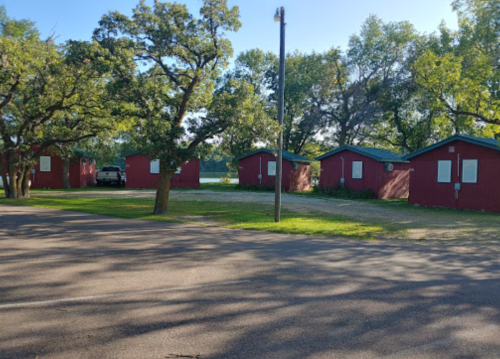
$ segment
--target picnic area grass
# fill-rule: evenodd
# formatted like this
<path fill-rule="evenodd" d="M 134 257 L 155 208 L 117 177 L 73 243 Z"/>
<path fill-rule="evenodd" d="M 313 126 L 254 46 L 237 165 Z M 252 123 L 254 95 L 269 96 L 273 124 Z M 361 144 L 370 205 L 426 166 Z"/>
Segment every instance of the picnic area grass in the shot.
<path fill-rule="evenodd" d="M 332 236 L 365 239 L 371 239 L 397 232 L 396 227 L 386 223 L 373 223 L 347 218 L 343 216 L 314 213 L 300 214 L 283 209 L 281 222 L 274 223 L 273 206 L 253 203 L 236 203 L 205 201 L 191 201 L 169 200 L 169 213 L 164 216 L 153 215 L 154 199 L 98 198 L 33 197 L 28 199 L 16 200 L 0 199 L 0 204 L 22 205 L 49 208 L 136 219 L 173 222 L 193 222 L 210 224 L 228 228 L 263 231 L 277 233 L 322 236 Z"/>

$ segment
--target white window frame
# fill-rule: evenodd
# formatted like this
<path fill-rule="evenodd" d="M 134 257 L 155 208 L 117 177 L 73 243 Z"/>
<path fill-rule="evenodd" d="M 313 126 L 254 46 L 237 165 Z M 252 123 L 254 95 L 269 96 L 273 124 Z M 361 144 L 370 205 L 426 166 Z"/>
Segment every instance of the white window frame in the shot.
<path fill-rule="evenodd" d="M 438 160 L 437 163 L 437 182 L 440 183 L 451 183 L 452 171 L 452 161 L 450 160 Z"/>
<path fill-rule="evenodd" d="M 352 179 L 362 179 L 363 177 L 363 161 L 352 161 Z M 359 169 L 359 177 L 357 173 Z M 355 167 L 360 166 L 357 168 Z"/>
<path fill-rule="evenodd" d="M 40 156 L 40 172 L 51 172 L 51 157 L 49 156 Z"/>
<path fill-rule="evenodd" d="M 268 161 L 268 170 L 267 172 L 268 176 L 276 176 L 276 161 Z"/>
<path fill-rule="evenodd" d="M 160 163 L 159 159 L 155 159 L 157 160 L 150 160 L 150 174 L 159 174 L 160 172 Z"/>
<path fill-rule="evenodd" d="M 478 181 L 478 159 L 466 159 L 462 160 L 462 183 L 477 183 Z M 473 179 L 467 178 L 466 177 L 466 170 L 465 172 L 466 167 L 466 163 L 469 164 L 474 165 L 474 172 L 472 178 Z"/>

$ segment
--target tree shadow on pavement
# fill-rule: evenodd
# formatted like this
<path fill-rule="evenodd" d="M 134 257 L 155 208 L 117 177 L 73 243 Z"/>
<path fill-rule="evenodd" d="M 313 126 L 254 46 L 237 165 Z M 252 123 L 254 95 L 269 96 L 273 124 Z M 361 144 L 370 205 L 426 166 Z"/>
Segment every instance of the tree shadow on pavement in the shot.
<path fill-rule="evenodd" d="M 54 211 L 41 211 L 0 216 L 3 250 L 0 256 L 0 313 L 3 324 L 0 328 L 0 358 L 138 358 L 163 358 L 181 355 L 215 358 L 465 358 L 494 357 L 500 355 L 500 280 L 500 260 L 497 253 L 488 247 L 461 248 L 411 245 L 405 246 L 328 238 L 314 238 L 126 220 Z M 113 294 L 117 296 L 5 308 L 10 303 Z"/>

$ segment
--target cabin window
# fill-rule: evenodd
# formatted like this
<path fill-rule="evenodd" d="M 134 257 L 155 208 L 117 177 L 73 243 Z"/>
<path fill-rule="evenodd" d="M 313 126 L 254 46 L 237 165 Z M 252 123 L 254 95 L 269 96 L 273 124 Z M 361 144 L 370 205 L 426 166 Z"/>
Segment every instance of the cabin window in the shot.
<path fill-rule="evenodd" d="M 49 156 L 41 156 L 40 159 L 40 172 L 51 172 L 51 157 Z"/>
<path fill-rule="evenodd" d="M 352 164 L 352 178 L 355 179 L 362 179 L 363 177 L 363 162 L 361 161 L 353 161 Z"/>
<path fill-rule="evenodd" d="M 440 183 L 451 183 L 452 160 L 439 160 L 438 163 L 438 167 L 437 182 Z"/>
<path fill-rule="evenodd" d="M 477 183 L 478 159 L 470 159 L 468 160 L 463 160 L 462 165 L 462 182 L 465 183 Z"/>
<path fill-rule="evenodd" d="M 276 176 L 276 161 L 269 161 L 268 164 L 268 176 Z"/>
<path fill-rule="evenodd" d="M 155 159 L 157 160 L 151 160 L 150 163 L 150 173 L 153 174 L 159 174 L 160 172 L 160 163 L 159 159 Z"/>

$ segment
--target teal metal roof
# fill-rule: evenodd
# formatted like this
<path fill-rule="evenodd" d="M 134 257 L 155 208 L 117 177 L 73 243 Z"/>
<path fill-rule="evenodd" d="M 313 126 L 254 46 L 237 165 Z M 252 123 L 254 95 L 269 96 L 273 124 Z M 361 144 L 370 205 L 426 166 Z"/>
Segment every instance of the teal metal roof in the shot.
<path fill-rule="evenodd" d="M 369 157 L 377 161 L 382 162 L 406 162 L 406 160 L 402 159 L 402 156 L 396 153 L 389 150 L 383 149 L 364 147 L 347 145 L 336 149 L 316 158 L 316 160 L 321 160 L 328 157 L 347 150 Z"/>
<path fill-rule="evenodd" d="M 302 162 L 309 163 L 313 161 L 303 156 L 298 155 L 290 152 L 288 151 L 282 151 L 282 155 L 283 159 L 293 162 Z M 236 158 L 236 160 L 240 160 L 245 158 L 256 154 L 262 152 L 268 153 L 272 155 L 276 155 L 277 151 L 278 150 L 274 150 L 263 148 L 243 155 Z"/>
<path fill-rule="evenodd" d="M 456 140 L 459 140 L 470 143 L 500 151 L 499 141 L 495 139 L 478 137 L 466 135 L 454 135 L 444 140 L 407 155 L 402 158 L 408 160 L 418 156 L 434 149 L 442 146 L 452 142 Z"/>
<path fill-rule="evenodd" d="M 128 157 L 134 155 L 136 155 L 140 153 L 139 151 L 132 151 L 134 152 L 130 152 L 122 155 L 122 157 Z"/>

